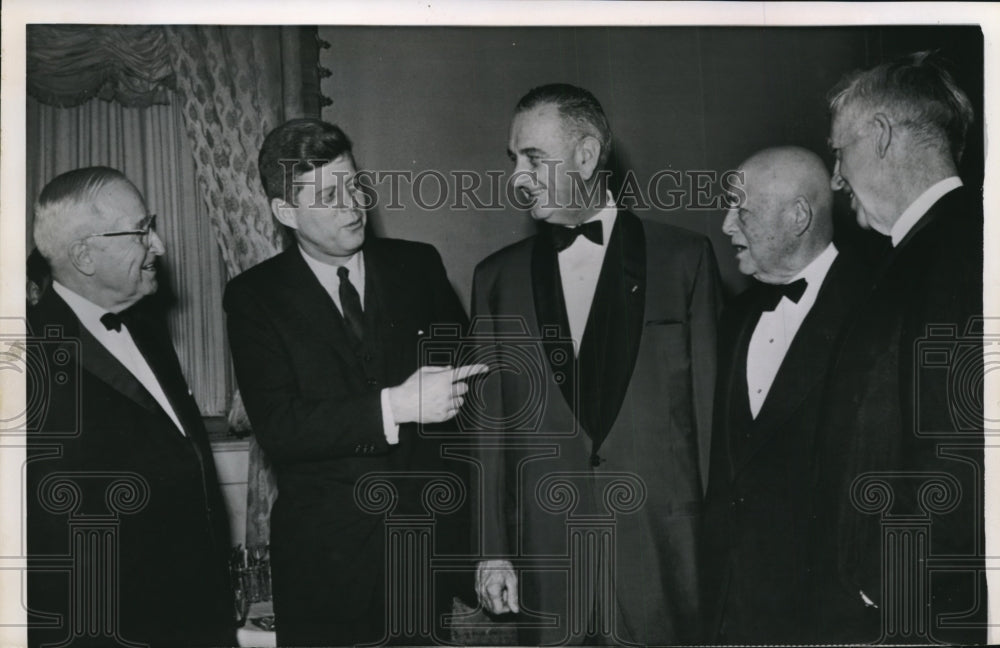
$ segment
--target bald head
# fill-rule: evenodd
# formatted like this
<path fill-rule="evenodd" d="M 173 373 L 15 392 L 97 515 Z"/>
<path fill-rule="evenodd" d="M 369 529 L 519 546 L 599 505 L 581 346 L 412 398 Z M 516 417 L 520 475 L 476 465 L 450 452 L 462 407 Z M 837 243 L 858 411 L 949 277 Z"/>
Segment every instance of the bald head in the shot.
<path fill-rule="evenodd" d="M 790 280 L 826 248 L 833 236 L 832 213 L 832 196 L 829 173 L 819 156 L 804 148 L 788 146 L 766 149 L 754 154 L 739 167 L 743 175 L 743 200 L 728 211 L 722 230 L 730 236 L 740 265 L 740 271 L 767 283 L 782 283 Z"/>

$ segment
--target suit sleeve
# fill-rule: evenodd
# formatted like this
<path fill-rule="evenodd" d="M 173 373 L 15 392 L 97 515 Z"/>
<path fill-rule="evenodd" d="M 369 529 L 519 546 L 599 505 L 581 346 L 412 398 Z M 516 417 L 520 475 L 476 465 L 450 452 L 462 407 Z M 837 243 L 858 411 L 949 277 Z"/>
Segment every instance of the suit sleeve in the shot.
<path fill-rule="evenodd" d="M 721 304 L 721 295 L 719 273 L 715 257 L 710 242 L 704 239 L 689 299 L 691 375 L 694 419 L 697 431 L 701 485 L 704 494 L 708 484 L 713 415 L 713 397 L 716 384 L 717 358 L 717 322 Z"/>
<path fill-rule="evenodd" d="M 508 534 L 506 518 L 514 513 L 505 511 L 506 496 L 505 455 L 502 447 L 503 439 L 496 434 L 502 433 L 503 411 L 503 398 L 499 375 L 494 374 L 482 382 L 480 392 L 485 421 L 500 422 L 491 428 L 484 426 L 478 431 L 476 453 L 482 491 L 478 499 L 481 510 L 471 516 L 477 528 L 473 529 L 474 537 L 482 532 L 481 543 L 483 557 L 508 557 L 510 553 L 507 540 Z M 475 341 L 483 346 L 483 358 L 493 368 L 498 366 L 498 358 L 490 353 L 488 346 L 494 348 L 495 334 L 491 318 L 495 317 L 489 303 L 490 281 L 486 278 L 489 274 L 480 266 L 475 270 L 472 292 L 472 318 Z"/>
<path fill-rule="evenodd" d="M 245 283 L 233 282 L 228 287 L 224 299 L 230 344 L 237 379 L 256 437 L 271 460 L 277 463 L 304 463 L 358 455 L 386 452 L 389 447 L 384 434 L 379 391 L 354 391 L 321 395 L 309 395 L 303 392 L 289 351 L 285 346 L 280 327 L 269 310 L 260 306 L 266 300 Z"/>

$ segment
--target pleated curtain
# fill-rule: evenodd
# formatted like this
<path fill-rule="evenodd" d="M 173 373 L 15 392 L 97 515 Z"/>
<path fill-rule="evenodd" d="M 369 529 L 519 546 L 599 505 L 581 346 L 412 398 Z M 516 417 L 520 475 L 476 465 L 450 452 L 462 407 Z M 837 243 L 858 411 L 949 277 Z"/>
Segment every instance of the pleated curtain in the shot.
<path fill-rule="evenodd" d="M 168 251 L 161 260 L 162 285 L 173 293 L 177 303 L 169 312 L 170 330 L 185 376 L 203 415 L 226 415 L 233 381 L 227 352 L 221 298 L 226 276 L 216 237 L 206 212 L 205 201 L 197 194 L 192 151 L 178 103 L 129 108 L 119 103 L 94 99 L 75 107 L 63 108 L 46 105 L 28 96 L 26 125 L 27 177 L 27 251 L 33 248 L 31 225 L 33 221 L 32 204 L 46 183 L 61 173 L 84 166 L 105 165 L 122 171 L 144 195 L 149 211 L 157 215 L 157 230 Z"/>

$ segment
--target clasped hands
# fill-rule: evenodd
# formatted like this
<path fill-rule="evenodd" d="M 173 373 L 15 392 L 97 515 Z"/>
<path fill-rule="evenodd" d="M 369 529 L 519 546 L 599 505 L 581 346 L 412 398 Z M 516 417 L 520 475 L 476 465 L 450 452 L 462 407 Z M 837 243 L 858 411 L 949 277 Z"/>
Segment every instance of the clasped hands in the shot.
<path fill-rule="evenodd" d="M 436 423 L 446 421 L 454 417 L 462 406 L 468 387 L 464 381 L 468 378 L 489 371 L 489 366 L 482 364 L 473 364 L 454 368 L 450 366 L 444 367 L 425 366 L 420 368 L 401 384 L 388 390 L 389 400 L 396 423 Z"/>

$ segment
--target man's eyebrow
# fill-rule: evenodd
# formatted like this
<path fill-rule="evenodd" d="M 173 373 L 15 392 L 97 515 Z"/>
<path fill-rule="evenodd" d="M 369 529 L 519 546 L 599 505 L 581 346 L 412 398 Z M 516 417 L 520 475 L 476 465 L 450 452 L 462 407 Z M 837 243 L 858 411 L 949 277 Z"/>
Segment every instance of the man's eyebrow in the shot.
<path fill-rule="evenodd" d="M 542 150 L 534 147 L 527 147 L 518 150 L 516 154 L 511 149 L 507 148 L 507 155 L 511 160 L 515 160 L 518 155 L 523 155 L 529 157 L 546 157 L 547 154 Z"/>

